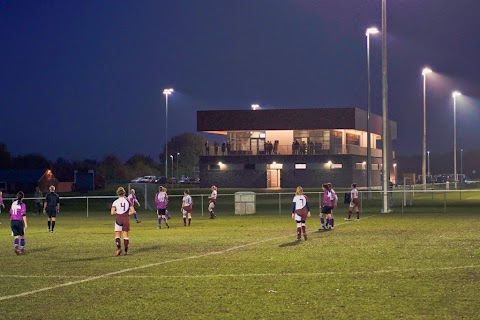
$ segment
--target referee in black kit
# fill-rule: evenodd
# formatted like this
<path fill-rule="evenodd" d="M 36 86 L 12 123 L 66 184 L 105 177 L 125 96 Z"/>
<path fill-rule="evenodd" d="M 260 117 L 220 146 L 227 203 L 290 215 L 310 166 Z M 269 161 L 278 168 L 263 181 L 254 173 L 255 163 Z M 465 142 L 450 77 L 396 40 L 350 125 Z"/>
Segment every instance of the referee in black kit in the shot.
<path fill-rule="evenodd" d="M 55 193 L 55 185 L 54 187 L 53 185 L 49 187 L 49 191 L 50 191 L 46 196 L 44 203 L 44 207 L 43 212 L 48 214 L 48 231 L 52 233 L 54 232 L 55 222 L 56 218 L 56 214 L 58 213 L 60 208 L 60 204 L 59 197 L 57 193 Z"/>

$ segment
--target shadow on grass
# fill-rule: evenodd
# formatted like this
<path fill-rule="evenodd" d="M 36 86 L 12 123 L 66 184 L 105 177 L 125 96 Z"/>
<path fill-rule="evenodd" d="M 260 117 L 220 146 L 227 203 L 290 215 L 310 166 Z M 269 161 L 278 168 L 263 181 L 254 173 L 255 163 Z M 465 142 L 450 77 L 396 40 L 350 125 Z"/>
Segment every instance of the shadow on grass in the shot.
<path fill-rule="evenodd" d="M 26 251 L 27 249 L 29 254 L 32 253 L 43 252 L 41 253 L 45 252 L 50 251 L 56 248 L 53 246 L 48 246 L 50 247 L 34 248 L 30 249 L 27 247 L 26 246 Z"/>
<path fill-rule="evenodd" d="M 288 247 L 295 246 L 301 244 L 301 241 L 295 241 L 287 243 L 285 243 L 278 246 L 280 247 Z"/>
<path fill-rule="evenodd" d="M 135 248 L 135 253 L 140 253 L 152 251 L 160 249 L 162 247 L 159 245 L 154 245 L 147 247 L 143 247 L 136 249 Z"/>

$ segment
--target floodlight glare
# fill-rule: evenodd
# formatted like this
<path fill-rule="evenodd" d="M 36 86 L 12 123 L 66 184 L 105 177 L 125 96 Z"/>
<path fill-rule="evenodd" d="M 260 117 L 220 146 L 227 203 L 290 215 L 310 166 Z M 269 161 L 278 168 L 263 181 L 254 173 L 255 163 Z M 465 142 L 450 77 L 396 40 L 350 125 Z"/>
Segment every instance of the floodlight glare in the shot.
<path fill-rule="evenodd" d="M 457 91 L 455 91 L 452 93 L 452 97 L 454 98 L 458 96 L 461 96 L 462 95 L 461 92 Z"/>
<path fill-rule="evenodd" d="M 260 108 L 260 105 L 258 104 L 252 104 L 251 107 L 253 110 L 256 110 Z"/>
<path fill-rule="evenodd" d="M 422 75 L 425 76 L 428 74 L 434 72 L 429 68 L 424 68 L 422 71 Z"/>
<path fill-rule="evenodd" d="M 374 27 L 369 27 L 371 28 L 367 28 L 366 33 L 367 36 L 371 34 L 378 34 L 380 32 L 378 28 Z"/>
<path fill-rule="evenodd" d="M 174 89 L 170 88 L 169 89 L 165 89 L 163 90 L 163 94 L 168 96 L 169 95 L 173 93 L 174 91 Z"/>

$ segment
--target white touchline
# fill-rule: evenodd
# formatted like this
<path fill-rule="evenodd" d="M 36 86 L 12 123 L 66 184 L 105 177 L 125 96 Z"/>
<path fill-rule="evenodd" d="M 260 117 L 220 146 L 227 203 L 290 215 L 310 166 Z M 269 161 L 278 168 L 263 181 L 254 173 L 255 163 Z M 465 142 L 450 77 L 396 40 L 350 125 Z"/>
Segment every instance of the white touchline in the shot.
<path fill-rule="evenodd" d="M 88 277 L 84 279 L 78 280 L 43 288 L 25 292 L 13 295 L 4 296 L 0 297 L 0 301 L 8 300 L 30 295 L 59 288 L 80 284 L 117 275 L 120 274 L 132 271 L 144 269 L 161 265 L 165 264 L 190 260 L 201 258 L 213 255 L 223 254 L 240 249 L 270 241 L 291 237 L 291 233 L 287 236 L 284 236 L 267 239 L 255 242 L 237 246 L 218 251 L 211 252 L 200 255 L 193 256 L 164 261 L 126 269 L 121 270 L 104 274 L 98 276 Z M 345 223 L 340 223 L 336 225 L 347 224 Z M 363 219 L 369 218 L 368 216 Z"/>

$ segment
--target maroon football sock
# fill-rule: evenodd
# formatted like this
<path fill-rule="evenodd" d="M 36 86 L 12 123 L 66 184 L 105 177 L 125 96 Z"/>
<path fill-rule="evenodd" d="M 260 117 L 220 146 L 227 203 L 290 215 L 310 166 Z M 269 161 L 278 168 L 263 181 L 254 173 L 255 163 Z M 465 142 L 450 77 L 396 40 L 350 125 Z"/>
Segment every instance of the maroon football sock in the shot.
<path fill-rule="evenodd" d="M 129 243 L 129 239 L 128 238 L 124 238 L 124 242 L 125 252 L 128 252 Z"/>
<path fill-rule="evenodd" d="M 121 243 L 120 238 L 115 238 L 115 242 L 116 242 L 117 249 L 121 249 Z"/>
<path fill-rule="evenodd" d="M 191 222 L 192 219 L 190 218 L 188 218 L 188 226 L 190 226 Z"/>
<path fill-rule="evenodd" d="M 301 229 L 302 231 L 301 227 L 297 227 L 297 239 L 300 239 L 301 237 Z"/>

